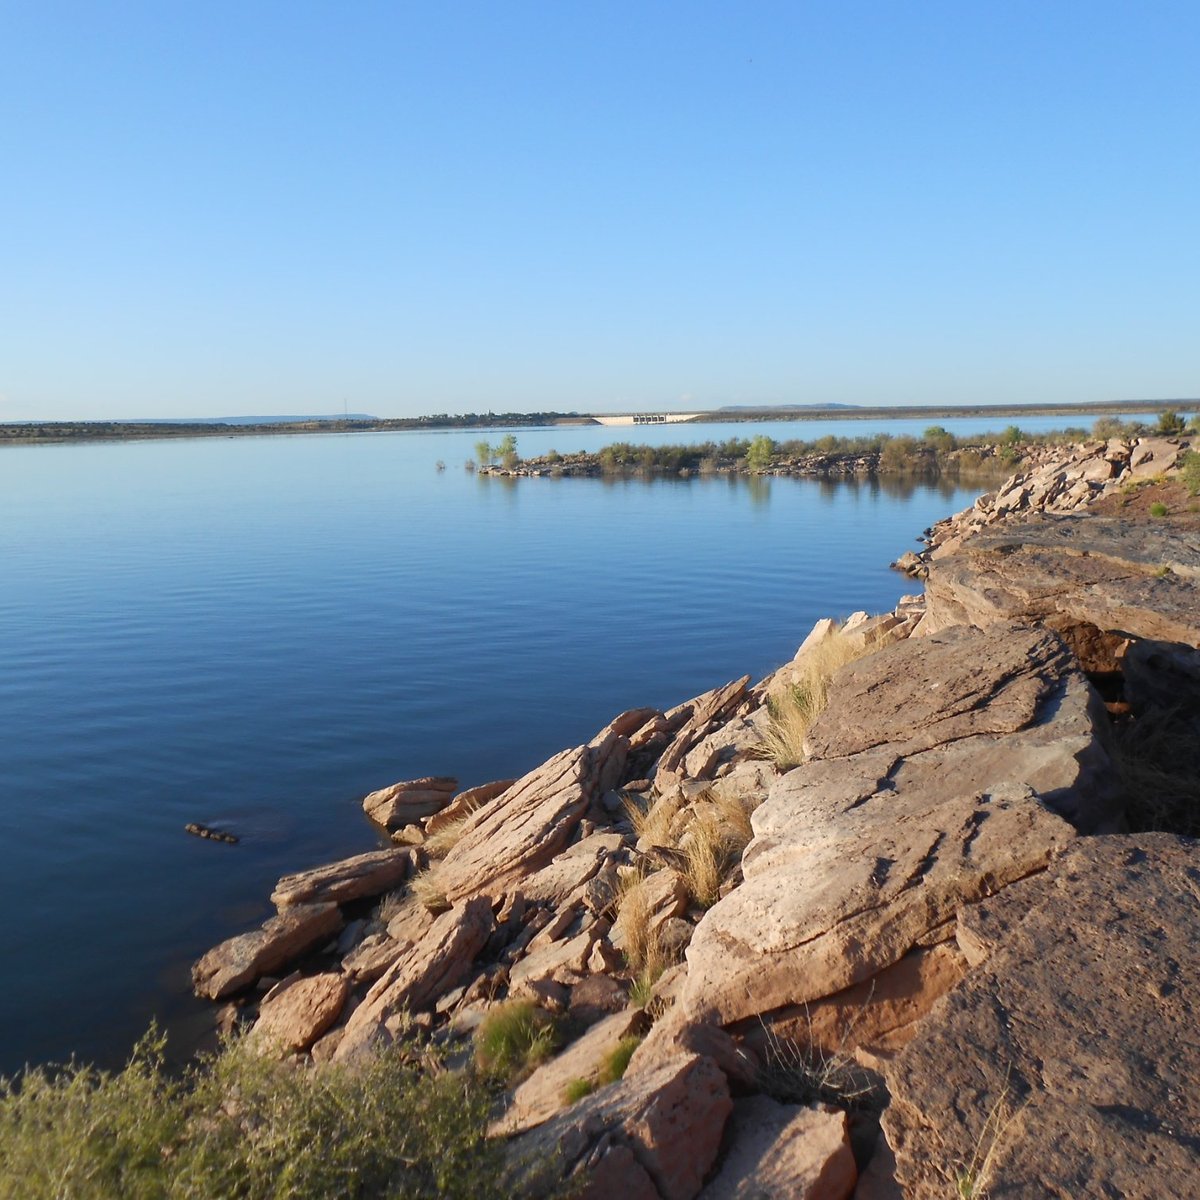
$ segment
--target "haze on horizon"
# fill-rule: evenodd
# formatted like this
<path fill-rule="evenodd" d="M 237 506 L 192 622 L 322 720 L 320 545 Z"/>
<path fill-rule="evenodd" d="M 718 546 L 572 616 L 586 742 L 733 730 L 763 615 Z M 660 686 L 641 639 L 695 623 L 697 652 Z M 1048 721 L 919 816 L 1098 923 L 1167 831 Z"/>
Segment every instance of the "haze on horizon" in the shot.
<path fill-rule="evenodd" d="M 355 412 L 392 416 L 471 411 L 707 409 L 725 405 L 1027 403 L 1197 396 L 1200 391 L 1200 243 L 1194 223 L 1200 184 L 1200 7 L 1169 3 L 841 4 L 311 4 L 112 5 L 16 0 L 0 9 L 0 421 Z"/>

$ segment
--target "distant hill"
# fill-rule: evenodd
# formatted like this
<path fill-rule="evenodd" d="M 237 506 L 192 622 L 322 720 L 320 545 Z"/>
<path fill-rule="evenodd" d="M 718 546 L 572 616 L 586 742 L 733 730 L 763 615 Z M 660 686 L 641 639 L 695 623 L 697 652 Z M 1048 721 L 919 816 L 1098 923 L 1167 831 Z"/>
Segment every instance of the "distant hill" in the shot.
<path fill-rule="evenodd" d="M 766 405 L 748 405 L 744 404 L 723 406 L 714 411 L 722 412 L 735 411 L 787 411 L 814 410 L 855 409 L 863 406 L 858 405 L 832 402 L 820 404 L 788 404 Z"/>

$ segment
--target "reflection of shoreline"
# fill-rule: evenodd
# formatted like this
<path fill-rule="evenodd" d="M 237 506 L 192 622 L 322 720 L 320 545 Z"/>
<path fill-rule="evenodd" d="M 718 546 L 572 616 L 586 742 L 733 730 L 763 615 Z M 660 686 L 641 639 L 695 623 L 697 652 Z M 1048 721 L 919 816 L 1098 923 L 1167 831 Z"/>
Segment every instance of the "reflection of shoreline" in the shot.
<path fill-rule="evenodd" d="M 746 487 L 756 503 L 769 499 L 771 483 L 777 479 L 816 486 L 821 500 L 832 501 L 839 492 L 850 490 L 904 500 L 920 492 L 934 492 L 947 499 L 966 489 L 983 493 L 993 490 L 1010 473 L 1009 469 L 968 473 L 950 472 L 856 475 L 782 474 L 755 474 L 748 472 L 692 473 L 682 476 L 677 473 L 636 469 L 613 472 L 579 473 L 523 472 L 496 470 L 479 472 L 479 478 L 510 493 L 516 491 L 520 477 L 589 479 L 609 488 L 637 484 L 647 487 L 663 484 L 685 486 L 722 482 L 731 487 Z"/>
<path fill-rule="evenodd" d="M 492 465 L 477 467 L 479 478 L 511 483 L 520 478 L 588 478 L 611 482 L 616 480 L 681 481 L 721 479 L 757 484 L 776 478 L 805 479 L 832 486 L 851 485 L 884 491 L 888 495 L 907 496 L 918 488 L 941 486 L 946 493 L 968 486 L 989 490 L 1013 471 L 1014 459 L 1004 456 L 1004 447 L 970 447 L 970 461 L 963 463 L 952 455 L 942 459 L 932 456 L 902 464 L 888 463 L 880 453 L 812 455 L 755 469 L 745 459 L 701 457 L 698 448 L 687 448 L 687 460 L 681 466 L 673 462 L 607 462 L 604 451 L 535 457 L 509 467 Z"/>

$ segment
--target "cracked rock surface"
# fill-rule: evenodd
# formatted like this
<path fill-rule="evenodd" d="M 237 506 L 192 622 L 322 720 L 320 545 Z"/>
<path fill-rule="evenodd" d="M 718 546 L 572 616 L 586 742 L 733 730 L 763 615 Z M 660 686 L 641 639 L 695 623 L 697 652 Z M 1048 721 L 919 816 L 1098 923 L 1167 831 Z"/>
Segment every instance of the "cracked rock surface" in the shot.
<path fill-rule="evenodd" d="M 1109 768 L 1093 727 L 1095 696 L 1053 633 L 1009 625 L 986 630 L 955 630 L 923 643 L 904 642 L 844 670 L 834 683 L 829 712 L 812 727 L 811 742 L 827 757 L 808 762 L 779 779 L 753 818 L 755 837 L 743 857 L 744 883 L 705 914 L 690 944 L 683 1003 L 689 1014 L 727 1024 L 822 999 L 872 979 L 917 949 L 947 942 L 958 909 L 1041 871 L 1077 834 L 1073 825 L 1050 809 L 1086 814 Z M 957 972 L 943 969 L 932 978 L 952 982 Z"/>
<path fill-rule="evenodd" d="M 1154 525 L 1092 514 L 1041 514 L 973 534 L 954 552 L 931 560 L 926 585 L 927 611 L 916 633 L 922 635 L 963 623 L 984 625 L 1015 620 L 1055 622 L 1063 617 L 1139 637 L 1195 645 L 1200 642 L 1200 540 L 1190 528 Z"/>

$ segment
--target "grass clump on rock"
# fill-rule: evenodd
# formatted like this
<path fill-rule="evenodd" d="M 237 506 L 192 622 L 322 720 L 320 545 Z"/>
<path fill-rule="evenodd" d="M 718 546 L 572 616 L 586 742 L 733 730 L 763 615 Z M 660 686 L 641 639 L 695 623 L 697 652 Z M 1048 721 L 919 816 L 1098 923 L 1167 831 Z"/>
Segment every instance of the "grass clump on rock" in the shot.
<path fill-rule="evenodd" d="M 558 1030 L 549 1014 L 529 1001 L 509 1001 L 494 1007 L 480 1024 L 475 1034 L 475 1060 L 480 1069 L 492 1075 L 511 1081 L 519 1078 L 550 1057 L 559 1044 Z"/>
<path fill-rule="evenodd" d="M 781 770 L 788 770 L 805 762 L 804 744 L 809 728 L 827 706 L 830 679 L 843 666 L 865 655 L 869 648 L 839 632 L 833 632 L 806 651 L 798 663 L 798 677 L 789 689 L 767 701 L 771 720 L 763 742 L 762 753 Z"/>
<path fill-rule="evenodd" d="M 623 1078 L 633 1054 L 643 1041 L 642 1037 L 636 1034 L 626 1036 L 607 1054 L 601 1067 L 600 1080 L 602 1084 L 615 1082 Z"/>
<path fill-rule="evenodd" d="M 654 985 L 675 959 L 664 941 L 662 922 L 657 921 L 648 894 L 647 876 L 641 870 L 632 872 L 621 880 L 618 891 L 615 931 L 619 934 L 621 949 L 632 975 L 630 1000 L 636 1007 L 645 1008 L 652 998 Z"/>
<path fill-rule="evenodd" d="M 76 1064 L 56 1070 L 32 1069 L 16 1080 L 0 1082 L 0 1197 L 27 1200 L 56 1197 L 120 1197 L 124 1200 L 229 1197 L 244 1199 L 502 1197 L 509 1193 L 502 1181 L 503 1149 L 485 1136 L 492 1093 L 476 1076 L 416 1065 L 402 1047 L 395 1047 L 364 1063 L 306 1068 L 257 1055 L 243 1042 L 234 1042 L 179 1075 L 168 1073 L 163 1060 L 164 1039 L 153 1031 L 137 1046 L 123 1071 L 107 1072 Z"/>

